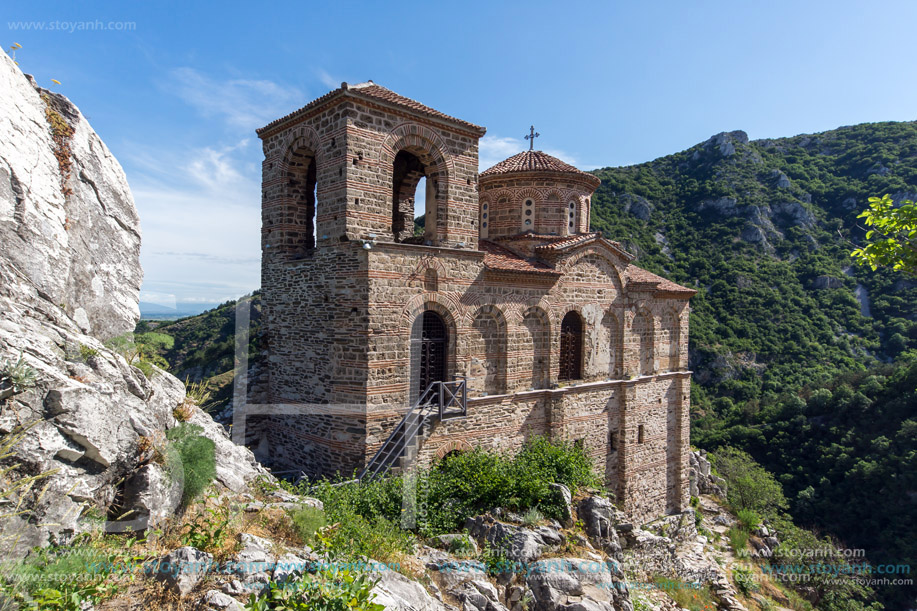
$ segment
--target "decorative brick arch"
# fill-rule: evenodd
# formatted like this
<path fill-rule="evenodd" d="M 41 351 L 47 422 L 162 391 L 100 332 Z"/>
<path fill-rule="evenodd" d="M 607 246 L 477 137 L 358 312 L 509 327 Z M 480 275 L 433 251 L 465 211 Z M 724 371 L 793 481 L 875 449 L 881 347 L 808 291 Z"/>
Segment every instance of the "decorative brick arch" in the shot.
<path fill-rule="evenodd" d="M 507 391 L 507 364 L 508 328 L 503 309 L 496 305 L 487 303 L 474 310 L 465 340 L 466 346 L 465 353 L 470 361 L 470 372 L 472 379 L 469 383 L 469 389 L 474 393 L 502 394 Z"/>
<path fill-rule="evenodd" d="M 440 446 L 436 453 L 437 459 L 442 459 L 451 452 L 465 452 L 472 451 L 473 447 L 466 441 L 462 439 L 453 439 Z"/>
<path fill-rule="evenodd" d="M 614 307 L 604 310 L 602 324 L 608 335 L 607 340 L 608 356 L 607 360 L 608 364 L 608 376 L 612 379 L 619 379 L 623 374 L 624 347 L 625 327 L 625 318 L 623 309 Z"/>
<path fill-rule="evenodd" d="M 682 326 L 680 312 L 675 308 L 667 307 L 660 316 L 658 349 L 660 366 L 669 371 L 677 371 L 680 367 L 681 328 Z"/>
<path fill-rule="evenodd" d="M 320 198 L 316 196 L 326 187 L 320 180 L 319 166 L 324 162 L 324 153 L 317 132 L 311 127 L 302 125 L 287 132 L 275 156 L 266 161 L 270 174 L 277 187 L 271 200 L 263 202 L 262 210 L 263 234 L 275 251 L 294 258 L 303 256 L 315 247 L 316 226 L 319 216 Z"/>
<path fill-rule="evenodd" d="M 316 158 L 317 165 L 322 166 L 325 161 L 324 149 L 322 145 L 320 136 L 313 127 L 305 125 L 301 125 L 285 133 L 283 142 L 277 150 L 282 162 L 289 158 L 291 152 L 296 149 L 303 148 L 311 151 Z"/>
<path fill-rule="evenodd" d="M 400 329 L 402 337 L 409 337 L 412 324 L 418 315 L 427 309 L 434 310 L 443 317 L 449 329 L 450 334 L 457 333 L 463 322 L 462 308 L 453 295 L 436 292 L 428 292 L 413 296 L 402 311 Z"/>
<path fill-rule="evenodd" d="M 414 188 L 423 176 L 434 184 L 436 203 L 433 208 L 428 207 L 433 213 L 434 219 L 427 218 L 425 236 L 429 240 L 444 239 L 446 231 L 447 203 L 449 199 L 449 182 L 454 173 L 454 162 L 445 144 L 436 132 L 425 126 L 411 122 L 406 122 L 395 127 L 383 140 L 379 154 L 379 159 L 383 167 L 395 167 L 396 156 L 402 152 L 411 153 L 423 167 L 423 173 L 416 169 L 408 172 L 398 197 L 413 197 Z M 393 211 L 393 217 L 400 215 L 405 218 L 408 214 L 413 222 L 413 201 L 406 207 L 399 200 L 399 211 Z M 409 234 L 408 227 L 400 227 L 402 233 Z M 395 201 L 388 201 L 388 196 L 386 200 L 394 209 Z M 407 219 L 402 219 L 400 224 L 407 225 Z"/>
<path fill-rule="evenodd" d="M 525 308 L 520 314 L 520 327 L 524 329 L 520 348 L 520 361 L 517 366 L 520 371 L 530 371 L 530 387 L 534 389 L 546 388 L 550 382 L 554 348 L 552 343 L 555 339 L 552 330 L 552 320 L 548 310 L 536 304 Z"/>
<path fill-rule="evenodd" d="M 415 296 L 410 300 L 402 312 L 399 337 L 403 338 L 404 353 L 406 357 L 406 365 L 403 378 L 411 403 L 417 398 L 414 394 L 417 371 L 413 371 L 413 357 L 411 345 L 413 326 L 418 317 L 426 311 L 432 311 L 439 315 L 445 324 L 447 333 L 446 352 L 447 363 L 445 368 L 446 378 L 451 379 L 460 370 L 457 358 L 457 348 L 459 340 L 459 326 L 458 321 L 461 317 L 456 315 L 457 307 L 456 301 L 440 293 L 424 293 Z"/>
<path fill-rule="evenodd" d="M 585 248 L 573 254 L 562 263 L 562 270 L 565 274 L 570 272 L 581 260 L 587 257 L 593 257 L 603 261 L 606 265 L 605 270 L 614 284 L 614 288 L 619 296 L 623 295 L 623 281 L 614 256 L 605 248 L 592 245 Z"/>

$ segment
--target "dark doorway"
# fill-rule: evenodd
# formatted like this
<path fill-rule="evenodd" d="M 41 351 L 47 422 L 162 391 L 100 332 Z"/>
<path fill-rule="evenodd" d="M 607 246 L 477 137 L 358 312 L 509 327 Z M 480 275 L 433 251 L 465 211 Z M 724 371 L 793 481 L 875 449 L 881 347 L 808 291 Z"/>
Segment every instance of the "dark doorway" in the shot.
<path fill-rule="evenodd" d="M 582 378 L 582 322 L 580 317 L 574 310 L 566 314 L 562 321 L 560 343 L 559 380 L 576 380 Z"/>
<path fill-rule="evenodd" d="M 412 331 L 412 375 L 415 380 L 412 390 L 412 397 L 415 401 L 433 382 L 445 381 L 447 370 L 447 348 L 448 334 L 446 326 L 441 316 L 435 312 L 429 310 L 422 313 L 415 321 Z"/>

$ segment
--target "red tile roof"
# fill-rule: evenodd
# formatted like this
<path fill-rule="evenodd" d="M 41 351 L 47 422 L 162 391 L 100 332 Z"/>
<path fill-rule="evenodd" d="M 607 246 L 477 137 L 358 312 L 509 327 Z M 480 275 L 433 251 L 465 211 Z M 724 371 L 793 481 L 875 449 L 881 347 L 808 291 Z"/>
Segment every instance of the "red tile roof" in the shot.
<path fill-rule="evenodd" d="M 697 291 L 677 284 L 641 268 L 630 264 L 626 269 L 624 274 L 627 280 L 627 285 L 629 289 L 631 284 L 640 285 L 662 292 L 681 294 L 687 296 L 693 296 Z"/>
<path fill-rule="evenodd" d="M 484 263 L 485 267 L 498 271 L 508 271 L 557 276 L 561 275 L 551 267 L 543 263 L 528 260 L 495 243 L 485 240 L 479 240 L 479 250 L 485 252 Z"/>
<path fill-rule="evenodd" d="M 515 155 L 480 173 L 481 178 L 505 174 L 525 172 L 552 172 L 567 173 L 589 178 L 596 186 L 600 183 L 600 179 L 541 151 L 528 150 Z"/>
<path fill-rule="evenodd" d="M 482 135 L 486 132 L 485 128 L 463 120 L 453 117 L 424 105 L 417 101 L 400 95 L 384 87 L 369 81 L 368 82 L 351 85 L 345 83 L 340 87 L 310 102 L 301 108 L 255 131 L 259 134 L 306 112 L 339 95 L 347 95 L 385 102 L 408 109 L 412 111 L 432 117 L 449 121 L 478 132 Z"/>
<path fill-rule="evenodd" d="M 620 243 L 610 240 L 604 238 L 600 232 L 593 232 L 591 233 L 581 234 L 565 237 L 559 239 L 555 238 L 552 242 L 540 245 L 535 247 L 536 251 L 548 253 L 552 253 L 583 245 L 600 240 L 617 252 L 626 261 L 630 261 L 634 259 L 634 255 L 628 253 Z"/>

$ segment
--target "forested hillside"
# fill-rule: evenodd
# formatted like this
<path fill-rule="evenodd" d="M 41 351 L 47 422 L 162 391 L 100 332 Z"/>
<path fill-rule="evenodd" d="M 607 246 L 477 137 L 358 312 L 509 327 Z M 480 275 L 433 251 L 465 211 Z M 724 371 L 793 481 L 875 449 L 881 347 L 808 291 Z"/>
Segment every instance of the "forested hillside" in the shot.
<path fill-rule="evenodd" d="M 637 166 L 597 170 L 602 182 L 593 201 L 593 227 L 624 244 L 638 256 L 638 264 L 700 291 L 692 302 L 690 360 L 694 373 L 692 444 L 709 449 L 730 445 L 747 450 L 783 482 L 796 522 L 833 533 L 849 546 L 865 548 L 872 562 L 917 565 L 917 384 L 917 278 L 854 266 L 848 254 L 864 235 L 856 220 L 868 197 L 890 192 L 897 201 L 917 197 L 917 123 L 880 123 L 847 127 L 819 134 L 749 142 L 743 132 L 722 133 L 688 150 Z M 899 608 L 914 597 L 914 588 L 879 588 L 890 608 Z"/>

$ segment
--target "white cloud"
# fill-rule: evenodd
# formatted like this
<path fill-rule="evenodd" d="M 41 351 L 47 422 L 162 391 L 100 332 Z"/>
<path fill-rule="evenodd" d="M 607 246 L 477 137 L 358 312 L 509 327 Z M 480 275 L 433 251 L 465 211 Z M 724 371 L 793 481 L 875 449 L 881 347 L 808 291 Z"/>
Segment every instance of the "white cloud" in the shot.
<path fill-rule="evenodd" d="M 305 98 L 304 93 L 295 88 L 283 86 L 268 80 L 242 79 L 230 79 L 222 80 L 208 76 L 192 68 L 182 67 L 171 71 L 165 89 L 195 108 L 205 117 L 218 117 L 232 125 L 250 130 L 264 125 L 274 119 L 288 113 L 301 104 Z"/>
<path fill-rule="evenodd" d="M 170 298 L 180 302 L 199 301 L 218 302 L 235 298 L 260 286 L 260 172 L 250 157 L 260 154 L 249 141 L 243 140 L 233 145 L 218 149 L 208 147 L 177 155 L 172 151 L 152 151 L 136 147 L 127 159 L 128 176 L 141 218 L 143 245 L 141 258 L 145 273 L 144 293 L 156 298 L 153 303 L 167 303 Z"/>
<path fill-rule="evenodd" d="M 331 75 L 323 69 L 318 69 L 316 73 L 319 80 L 323 85 L 330 89 L 336 89 L 341 86 L 342 80 Z"/>
<path fill-rule="evenodd" d="M 491 135 L 486 135 L 479 141 L 479 168 L 483 171 L 504 160 L 529 148 L 529 143 L 519 138 L 505 137 L 499 137 Z M 538 149 L 572 165 L 576 165 L 576 160 L 571 154 L 559 149 Z"/>

